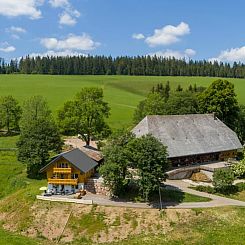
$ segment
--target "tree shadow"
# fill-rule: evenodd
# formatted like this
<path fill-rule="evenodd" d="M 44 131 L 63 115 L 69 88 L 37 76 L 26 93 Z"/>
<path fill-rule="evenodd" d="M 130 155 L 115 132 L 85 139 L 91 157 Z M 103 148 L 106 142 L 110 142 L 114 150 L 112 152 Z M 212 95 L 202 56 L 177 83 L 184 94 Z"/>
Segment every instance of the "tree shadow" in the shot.
<path fill-rule="evenodd" d="M 160 192 L 157 190 L 151 194 L 148 201 L 144 200 L 140 195 L 139 189 L 137 186 L 133 185 L 129 185 L 118 197 L 112 197 L 111 200 L 117 202 L 129 202 L 142 203 L 146 203 L 153 208 L 164 208 L 170 205 L 173 206 L 177 205 L 183 202 L 185 197 L 185 193 L 181 190 L 179 188 L 167 185 L 164 185 L 160 186 Z"/>
<path fill-rule="evenodd" d="M 155 192 L 150 198 L 149 204 L 154 208 L 160 208 L 158 209 L 165 208 L 168 206 L 174 206 L 178 205 L 183 202 L 185 198 L 185 194 L 182 190 L 177 187 L 168 185 L 161 185 L 158 191 Z"/>

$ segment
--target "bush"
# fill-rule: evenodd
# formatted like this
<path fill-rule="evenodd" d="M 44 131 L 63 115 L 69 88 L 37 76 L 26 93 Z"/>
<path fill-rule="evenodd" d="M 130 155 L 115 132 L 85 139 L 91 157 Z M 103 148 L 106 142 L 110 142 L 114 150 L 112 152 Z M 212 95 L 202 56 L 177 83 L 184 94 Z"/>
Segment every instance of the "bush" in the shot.
<path fill-rule="evenodd" d="M 239 192 L 244 191 L 245 191 L 245 183 L 237 183 L 236 186 L 237 187 Z"/>
<path fill-rule="evenodd" d="M 233 171 L 229 168 L 225 169 L 219 169 L 215 170 L 215 171 L 213 175 L 213 183 L 214 187 L 217 192 L 226 193 L 230 192 L 231 188 L 232 190 L 234 179 L 235 179 Z"/>
<path fill-rule="evenodd" d="M 245 159 L 243 159 L 243 160 L 236 164 L 233 164 L 232 167 L 231 167 L 234 174 L 237 178 L 241 178 L 245 177 Z"/>
<path fill-rule="evenodd" d="M 195 190 L 203 192 L 206 192 L 210 194 L 214 194 L 215 193 L 215 189 L 213 187 L 209 186 L 203 186 L 199 185 L 201 186 L 197 186 L 196 185 Z"/>

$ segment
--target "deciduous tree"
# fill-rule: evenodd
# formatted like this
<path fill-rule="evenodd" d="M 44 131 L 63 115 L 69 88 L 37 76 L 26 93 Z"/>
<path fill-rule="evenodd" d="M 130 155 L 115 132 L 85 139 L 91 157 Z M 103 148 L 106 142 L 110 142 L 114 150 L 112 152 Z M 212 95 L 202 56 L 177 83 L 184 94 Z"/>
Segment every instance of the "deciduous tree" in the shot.
<path fill-rule="evenodd" d="M 76 96 L 74 101 L 69 101 L 65 103 L 63 109 L 59 111 L 58 115 L 59 123 L 61 128 L 64 133 L 80 134 L 87 145 L 89 145 L 92 137 L 99 139 L 105 137 L 106 137 L 110 134 L 110 130 L 108 125 L 105 120 L 109 115 L 110 109 L 107 102 L 104 101 L 103 96 L 103 90 L 99 88 L 83 88 Z"/>
<path fill-rule="evenodd" d="M 104 184 L 111 190 L 112 194 L 116 196 L 125 191 L 126 187 L 128 186 L 130 174 L 128 170 L 130 162 L 129 153 L 130 149 L 128 147 L 129 142 L 134 138 L 133 134 L 124 130 L 120 130 L 115 132 L 112 137 L 108 140 L 106 145 L 103 149 L 104 160 L 104 164 L 100 167 L 99 172 L 103 176 L 104 180 Z"/>
<path fill-rule="evenodd" d="M 229 168 L 227 169 L 219 169 L 215 170 L 214 174 L 213 175 L 213 183 L 214 187 L 218 192 L 222 192 L 227 193 L 230 191 L 235 178 L 234 175 L 233 171 Z"/>
<path fill-rule="evenodd" d="M 45 165 L 46 165 L 49 158 L 49 152 L 52 151 L 59 152 L 63 144 L 57 127 L 52 117 L 50 109 L 49 109 L 46 101 L 40 96 L 34 96 L 24 102 L 23 109 L 23 113 L 20 122 L 20 137 L 17 143 L 18 151 L 18 159 L 23 162 L 27 164 L 27 173 L 30 178 L 40 178 L 39 170 Z"/>
<path fill-rule="evenodd" d="M 166 171 L 168 167 L 167 153 L 167 149 L 164 145 L 151 135 L 147 135 L 140 138 L 136 138 L 131 141 L 128 146 L 130 150 L 131 154 L 131 162 L 133 166 L 137 169 L 139 178 L 137 182 L 139 186 L 140 193 L 145 200 L 149 199 L 150 195 L 158 189 L 162 181 L 166 180 Z"/>
<path fill-rule="evenodd" d="M 166 107 L 165 109 L 166 103 L 164 97 L 163 97 L 158 93 L 150 93 L 145 100 L 141 101 L 137 107 L 134 114 L 134 122 L 137 123 L 141 120 L 147 115 L 162 115 L 166 114 Z"/>
<path fill-rule="evenodd" d="M 238 112 L 239 108 L 234 89 L 234 84 L 230 83 L 229 81 L 219 79 L 219 80 L 215 81 L 202 93 L 198 96 L 199 102 L 199 108 L 201 113 L 209 113 L 214 112 L 218 115 L 216 116 L 234 130 L 234 126 L 235 127 L 234 123 L 236 120 L 238 116 Z"/>
<path fill-rule="evenodd" d="M 11 130 L 18 130 L 19 128 L 19 122 L 21 114 L 21 108 L 17 100 L 15 99 L 10 95 L 9 96 L 5 96 L 0 98 L 0 128 L 5 128 L 7 129 L 7 133 L 10 134 L 11 132 Z"/>

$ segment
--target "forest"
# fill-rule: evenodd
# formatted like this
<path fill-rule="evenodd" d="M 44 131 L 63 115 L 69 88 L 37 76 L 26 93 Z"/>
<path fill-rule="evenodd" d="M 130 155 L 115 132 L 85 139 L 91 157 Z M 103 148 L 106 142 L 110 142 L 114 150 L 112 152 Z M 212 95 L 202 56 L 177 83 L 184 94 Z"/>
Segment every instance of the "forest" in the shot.
<path fill-rule="evenodd" d="M 245 64 L 234 62 L 233 64 L 220 62 L 217 61 L 213 62 L 206 60 L 195 61 L 193 60 L 180 59 L 152 56 L 147 56 L 134 56 L 136 57 L 123 56 L 114 58 L 110 56 L 76 56 L 56 57 L 52 56 L 42 57 L 38 56 L 34 57 L 27 56 L 23 57 L 19 60 L 12 60 L 8 63 L 5 62 L 3 58 L 0 58 L 0 74 L 22 73 L 23 74 L 40 74 L 63 75 L 110 75 L 161 76 L 197 76 L 216 77 L 239 78 L 245 78 Z"/>

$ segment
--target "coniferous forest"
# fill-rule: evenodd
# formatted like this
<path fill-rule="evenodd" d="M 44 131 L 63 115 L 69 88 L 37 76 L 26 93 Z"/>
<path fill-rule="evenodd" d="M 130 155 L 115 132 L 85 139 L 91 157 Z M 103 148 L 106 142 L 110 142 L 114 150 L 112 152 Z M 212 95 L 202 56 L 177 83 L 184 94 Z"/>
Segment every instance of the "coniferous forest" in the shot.
<path fill-rule="evenodd" d="M 19 62 L 16 60 L 12 60 L 8 63 L 3 62 L 5 60 L 0 58 L 0 74 L 22 73 L 23 74 L 41 74 L 64 75 L 123 75 L 168 76 L 201 76 L 220 77 L 241 78 L 245 78 L 245 64 L 234 62 L 233 64 L 218 62 L 212 62 L 205 60 L 198 61 L 181 59 L 159 57 L 155 56 L 141 56 L 131 57 L 127 56 L 114 58 L 110 56 L 79 56 L 69 57 L 71 56 L 63 57 L 37 57 L 33 58 L 28 56 L 24 58 L 21 58 Z"/>

